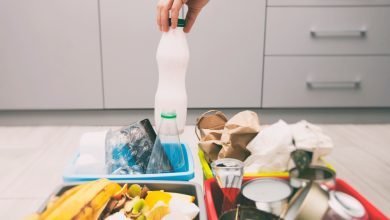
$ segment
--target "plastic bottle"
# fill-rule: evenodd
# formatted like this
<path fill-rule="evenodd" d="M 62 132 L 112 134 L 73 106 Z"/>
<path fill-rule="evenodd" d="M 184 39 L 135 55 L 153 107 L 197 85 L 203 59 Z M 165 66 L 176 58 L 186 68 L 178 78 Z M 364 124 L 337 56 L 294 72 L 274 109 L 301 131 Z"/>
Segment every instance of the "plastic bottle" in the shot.
<path fill-rule="evenodd" d="M 149 161 L 147 168 L 146 173 L 155 173 L 178 172 L 182 172 L 186 170 L 185 163 L 185 159 L 182 147 L 180 141 L 178 129 L 176 123 L 176 113 L 173 111 L 165 112 L 164 110 L 161 115 L 160 125 L 154 146 Z"/>
<path fill-rule="evenodd" d="M 183 29 L 185 22 L 183 19 L 179 19 L 178 23 L 178 27 L 174 29 L 170 28 L 168 32 L 163 33 L 158 47 L 156 57 L 158 65 L 159 79 L 157 91 L 155 97 L 155 124 L 158 129 L 160 122 L 160 116 L 163 109 L 174 109 L 177 114 L 177 124 L 179 133 L 183 133 L 186 122 L 187 110 L 187 96 L 185 83 L 185 79 L 189 58 L 189 50 L 187 42 L 186 35 L 183 31 Z"/>

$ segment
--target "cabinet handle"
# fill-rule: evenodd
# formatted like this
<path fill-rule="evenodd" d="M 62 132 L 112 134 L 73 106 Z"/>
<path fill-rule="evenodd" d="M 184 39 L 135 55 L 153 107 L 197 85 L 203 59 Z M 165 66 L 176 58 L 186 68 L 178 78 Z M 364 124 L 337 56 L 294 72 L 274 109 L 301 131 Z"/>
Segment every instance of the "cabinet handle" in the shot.
<path fill-rule="evenodd" d="M 338 81 L 326 81 L 312 80 L 308 79 L 307 81 L 306 79 L 306 86 L 310 89 L 357 89 L 359 88 L 361 84 L 361 80 L 359 79 L 354 80 Z"/>
<path fill-rule="evenodd" d="M 328 37 L 355 37 L 364 38 L 367 34 L 367 30 L 364 28 L 359 29 L 355 30 L 317 30 L 313 28 L 310 31 L 310 33 L 311 37 L 315 38 Z"/>

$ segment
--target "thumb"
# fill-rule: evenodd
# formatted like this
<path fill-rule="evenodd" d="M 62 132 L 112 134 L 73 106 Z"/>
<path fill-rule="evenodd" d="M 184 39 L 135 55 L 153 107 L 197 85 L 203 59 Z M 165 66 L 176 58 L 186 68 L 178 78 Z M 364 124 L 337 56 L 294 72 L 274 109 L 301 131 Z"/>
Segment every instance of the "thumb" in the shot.
<path fill-rule="evenodd" d="M 191 29 L 194 24 L 197 17 L 200 12 L 200 10 L 198 9 L 189 8 L 186 16 L 186 24 L 183 30 L 186 33 L 190 32 Z"/>

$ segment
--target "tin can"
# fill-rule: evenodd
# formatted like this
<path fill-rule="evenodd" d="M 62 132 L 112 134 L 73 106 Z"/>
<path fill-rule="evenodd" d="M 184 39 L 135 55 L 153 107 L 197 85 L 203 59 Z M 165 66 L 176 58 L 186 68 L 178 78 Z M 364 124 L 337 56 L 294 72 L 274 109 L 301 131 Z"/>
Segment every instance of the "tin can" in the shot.
<path fill-rule="evenodd" d="M 358 200 L 351 196 L 345 193 L 338 191 L 330 191 L 329 196 L 330 194 L 329 203 L 329 209 L 324 218 L 324 220 L 336 220 L 340 219 L 353 220 L 368 220 L 368 216 L 366 211 L 364 207 Z"/>
<path fill-rule="evenodd" d="M 335 188 L 335 181 L 336 175 L 334 171 L 326 167 L 318 166 L 311 166 L 303 170 L 300 170 L 296 168 L 294 168 L 289 171 L 290 177 L 290 185 L 295 188 L 299 188 L 303 187 L 307 185 L 311 182 L 314 182 L 326 187 L 326 188 L 330 190 Z"/>
<path fill-rule="evenodd" d="M 243 185 L 241 192 L 244 204 L 253 205 L 258 209 L 278 216 L 287 208 L 288 203 L 288 199 L 292 193 L 292 189 L 288 182 L 280 179 L 274 178 L 258 178 L 260 179 L 255 179 L 248 182 Z"/>
<path fill-rule="evenodd" d="M 327 212 L 329 205 L 328 206 L 329 196 L 328 192 L 322 189 L 320 185 L 314 182 L 312 182 L 302 188 L 300 188 L 290 201 L 287 211 L 281 214 L 281 218 L 285 220 L 294 220 L 323 219 L 323 218 Z"/>

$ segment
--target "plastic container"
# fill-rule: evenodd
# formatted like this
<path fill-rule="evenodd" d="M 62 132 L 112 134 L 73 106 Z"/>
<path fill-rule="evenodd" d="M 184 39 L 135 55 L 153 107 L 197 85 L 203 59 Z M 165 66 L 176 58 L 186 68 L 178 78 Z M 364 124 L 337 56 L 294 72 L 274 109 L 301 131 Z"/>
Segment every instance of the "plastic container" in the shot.
<path fill-rule="evenodd" d="M 223 159 L 219 159 L 215 161 L 211 164 L 213 171 L 216 176 L 217 181 L 224 194 L 224 197 L 222 205 L 224 211 L 227 211 L 236 208 L 236 200 L 241 188 L 243 176 L 243 172 L 244 164 L 242 161 L 236 159 L 230 158 L 225 158 Z"/>
<path fill-rule="evenodd" d="M 185 160 L 185 170 L 182 172 L 163 173 L 157 174 L 133 174 L 125 175 L 95 174 L 91 175 L 77 174 L 75 171 L 75 167 L 74 165 L 79 155 L 78 152 L 75 156 L 71 161 L 66 167 L 63 174 L 63 180 L 66 182 L 75 182 L 97 180 L 95 179 L 106 178 L 112 180 L 162 180 L 183 181 L 187 181 L 194 178 L 194 163 L 190 148 L 185 144 L 181 144 Z"/>
<path fill-rule="evenodd" d="M 199 213 L 196 220 L 207 220 L 207 217 L 203 197 L 203 193 L 200 186 L 198 184 L 189 182 L 185 182 L 163 181 L 114 181 L 122 185 L 126 183 L 130 184 L 134 184 L 145 185 L 151 190 L 163 190 L 169 192 L 183 193 L 184 194 L 195 196 L 195 200 L 194 202 L 199 208 Z M 68 189 L 72 187 L 81 183 L 80 181 L 79 183 L 65 184 L 59 187 L 54 191 L 52 195 L 48 197 L 48 198 L 37 211 L 38 213 L 43 212 L 49 200 L 53 196 L 58 196 L 65 192 Z"/>
<path fill-rule="evenodd" d="M 209 220 L 217 220 L 220 211 L 218 205 L 216 208 L 215 204 L 221 204 L 222 198 L 222 193 L 215 179 L 209 179 L 204 182 L 205 200 L 207 211 L 207 215 Z M 369 219 L 389 219 L 385 215 L 374 206 L 353 188 L 351 186 L 341 179 L 336 179 L 336 190 L 346 193 L 352 196 L 358 200 L 365 208 L 368 214 Z M 244 178 L 244 183 L 254 178 L 252 177 Z M 288 177 L 279 177 L 282 179 L 288 180 Z"/>

